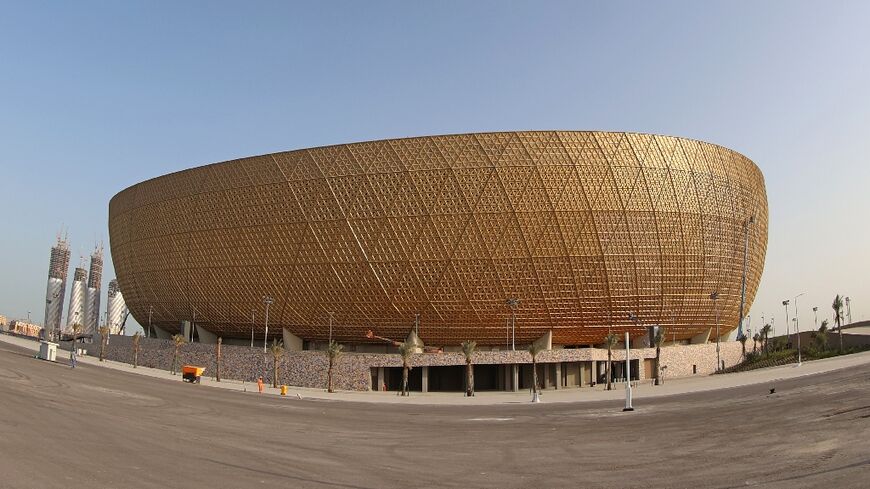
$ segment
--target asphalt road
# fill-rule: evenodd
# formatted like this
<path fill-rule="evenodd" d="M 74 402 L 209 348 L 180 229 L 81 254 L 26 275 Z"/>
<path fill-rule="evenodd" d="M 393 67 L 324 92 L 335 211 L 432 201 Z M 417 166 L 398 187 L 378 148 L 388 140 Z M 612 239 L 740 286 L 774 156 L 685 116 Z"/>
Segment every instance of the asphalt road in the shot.
<path fill-rule="evenodd" d="M 0 342 L 0 488 L 283 487 L 381 488 L 386 487 L 834 487 L 870 487 L 870 365 L 780 382 L 771 396 L 767 384 L 645 400 L 633 413 L 621 413 L 622 402 L 480 406 L 432 406 L 313 401 L 245 393 L 144 377 L 111 369 L 82 365 L 75 369 L 33 359 L 31 352 Z"/>

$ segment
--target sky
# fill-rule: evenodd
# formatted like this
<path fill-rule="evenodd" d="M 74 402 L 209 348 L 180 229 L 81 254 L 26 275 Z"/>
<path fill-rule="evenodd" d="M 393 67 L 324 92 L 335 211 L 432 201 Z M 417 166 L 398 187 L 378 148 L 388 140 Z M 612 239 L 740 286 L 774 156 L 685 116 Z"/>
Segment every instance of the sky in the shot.
<path fill-rule="evenodd" d="M 108 248 L 107 203 L 115 193 L 142 180 L 195 166 L 252 155 L 354 141 L 463 132 L 540 129 L 637 131 L 690 137 L 726 146 L 753 159 L 765 175 L 770 215 L 769 240 L 763 279 L 750 314 L 753 331 L 775 316 L 777 333 L 785 326 L 782 300 L 806 293 L 798 301 L 801 330 L 813 324 L 812 306 L 829 319 L 834 294 L 849 295 L 853 320 L 870 319 L 870 265 L 866 250 L 870 231 L 860 220 L 869 214 L 870 148 L 870 2 L 759 2 L 755 1 L 661 2 L 283 2 L 62 1 L 0 2 L 0 230 L 0 314 L 42 322 L 49 251 L 61 226 L 68 230 L 73 254 L 71 269 L 101 241 Z M 102 291 L 114 274 L 108 251 Z"/>

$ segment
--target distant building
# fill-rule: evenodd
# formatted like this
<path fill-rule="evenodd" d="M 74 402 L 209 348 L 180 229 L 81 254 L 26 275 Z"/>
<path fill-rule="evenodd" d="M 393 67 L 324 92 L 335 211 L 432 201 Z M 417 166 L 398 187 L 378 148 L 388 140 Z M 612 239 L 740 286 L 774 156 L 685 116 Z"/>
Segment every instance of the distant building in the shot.
<path fill-rule="evenodd" d="M 46 293 L 46 303 L 44 320 L 45 328 L 50 334 L 60 330 L 63 311 L 63 304 L 65 297 L 65 287 L 67 279 L 70 257 L 70 250 L 66 236 L 58 234 L 56 245 L 51 250 Z"/>
<path fill-rule="evenodd" d="M 12 320 L 9 324 L 8 331 L 15 334 L 32 337 L 39 337 L 42 326 L 22 320 Z"/>
<path fill-rule="evenodd" d="M 108 283 L 107 298 L 107 324 L 110 329 L 110 334 L 119 334 L 123 325 L 124 320 L 127 313 L 127 308 L 117 280 L 113 279 Z"/>
<path fill-rule="evenodd" d="M 100 315 L 100 293 L 102 277 L 103 261 L 103 249 L 99 245 L 90 256 L 90 267 L 88 275 L 87 287 L 85 293 L 84 312 L 83 331 L 87 333 L 94 333 L 98 331 Z"/>
<path fill-rule="evenodd" d="M 87 273 L 85 269 L 81 267 L 77 267 L 74 272 L 74 276 L 67 315 L 67 326 L 68 328 L 77 323 L 82 325 L 82 334 L 86 331 L 84 327 L 86 317 L 85 312 L 85 305 L 87 297 Z"/>
<path fill-rule="evenodd" d="M 8 321 L 6 317 L 2 315 L 0 315 L 0 328 L 5 332 L 8 328 Z"/>

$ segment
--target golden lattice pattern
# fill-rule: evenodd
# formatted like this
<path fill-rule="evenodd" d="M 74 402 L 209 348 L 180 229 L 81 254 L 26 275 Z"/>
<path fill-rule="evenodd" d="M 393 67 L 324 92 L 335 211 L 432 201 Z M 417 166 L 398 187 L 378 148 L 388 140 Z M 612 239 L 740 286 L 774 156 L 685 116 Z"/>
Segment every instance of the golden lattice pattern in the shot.
<path fill-rule="evenodd" d="M 218 163 L 152 179 L 119 192 L 110 203 L 111 252 L 123 295 L 134 317 L 144 325 L 153 306 L 153 323 L 174 332 L 195 314 L 197 324 L 226 337 L 250 336 L 252 308 L 260 337 L 263 333 L 264 294 L 275 298 L 270 310 L 270 332 L 280 334 L 280 325 L 308 341 L 327 338 L 329 312 L 334 313 L 334 337 L 345 342 L 362 342 L 368 328 L 386 337 L 404 338 L 419 313 L 421 339 L 432 345 L 454 344 L 469 338 L 493 346 L 506 343 L 507 298 L 517 297 L 517 343 L 527 342 L 552 329 L 554 344 L 599 344 L 610 326 L 637 334 L 644 330 L 627 318 L 634 312 L 644 325 L 663 324 L 679 340 L 716 328 L 716 313 L 709 293 L 718 289 L 721 333 L 737 328 L 747 218 L 755 216 L 749 232 L 746 310 L 751 306 L 762 272 L 767 243 L 768 209 L 762 173 L 749 159 L 727 148 L 690 139 L 631 133 L 591 132 L 514 132 L 455 135 L 377 141 L 299 150 Z"/>

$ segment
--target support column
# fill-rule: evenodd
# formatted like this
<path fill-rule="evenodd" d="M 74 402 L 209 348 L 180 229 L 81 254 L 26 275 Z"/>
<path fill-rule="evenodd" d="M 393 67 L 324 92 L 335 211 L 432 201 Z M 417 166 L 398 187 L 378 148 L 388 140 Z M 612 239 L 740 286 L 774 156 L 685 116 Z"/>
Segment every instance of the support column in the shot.
<path fill-rule="evenodd" d="M 282 328 L 283 330 L 283 341 L 285 349 L 289 351 L 302 351 L 303 347 L 303 340 L 297 336 L 288 331 L 286 328 Z"/>
<path fill-rule="evenodd" d="M 544 373 L 543 378 L 543 388 L 545 389 L 549 388 L 550 384 L 550 364 L 539 364 L 543 366 Z"/>
<path fill-rule="evenodd" d="M 560 362 L 556 364 L 556 382 L 555 389 L 557 390 L 562 387 L 562 363 Z"/>
<path fill-rule="evenodd" d="M 383 390 L 385 381 L 385 376 L 384 367 L 377 367 L 377 389 L 375 390 L 379 391 Z"/>
<path fill-rule="evenodd" d="M 192 325 L 190 321 L 184 320 L 181 323 L 181 328 L 182 334 L 186 341 L 190 341 L 192 337 Z"/>
<path fill-rule="evenodd" d="M 591 365 L 591 374 L 590 385 L 594 384 L 592 383 L 597 383 L 598 376 L 597 365 L 597 361 L 592 360 Z"/>
<path fill-rule="evenodd" d="M 195 327 L 197 334 L 200 343 L 211 344 L 217 344 L 217 335 L 209 331 L 197 324 Z"/>
<path fill-rule="evenodd" d="M 518 392 L 519 388 L 519 366 L 516 364 L 512 364 L 512 392 Z"/>
<path fill-rule="evenodd" d="M 428 381 L 429 367 L 427 366 L 423 366 L 422 369 L 422 392 L 424 393 L 428 392 L 429 383 Z"/>
<path fill-rule="evenodd" d="M 171 339 L 172 335 L 167 331 L 166 330 L 155 325 L 153 325 L 152 328 L 155 334 L 158 339 Z"/>

